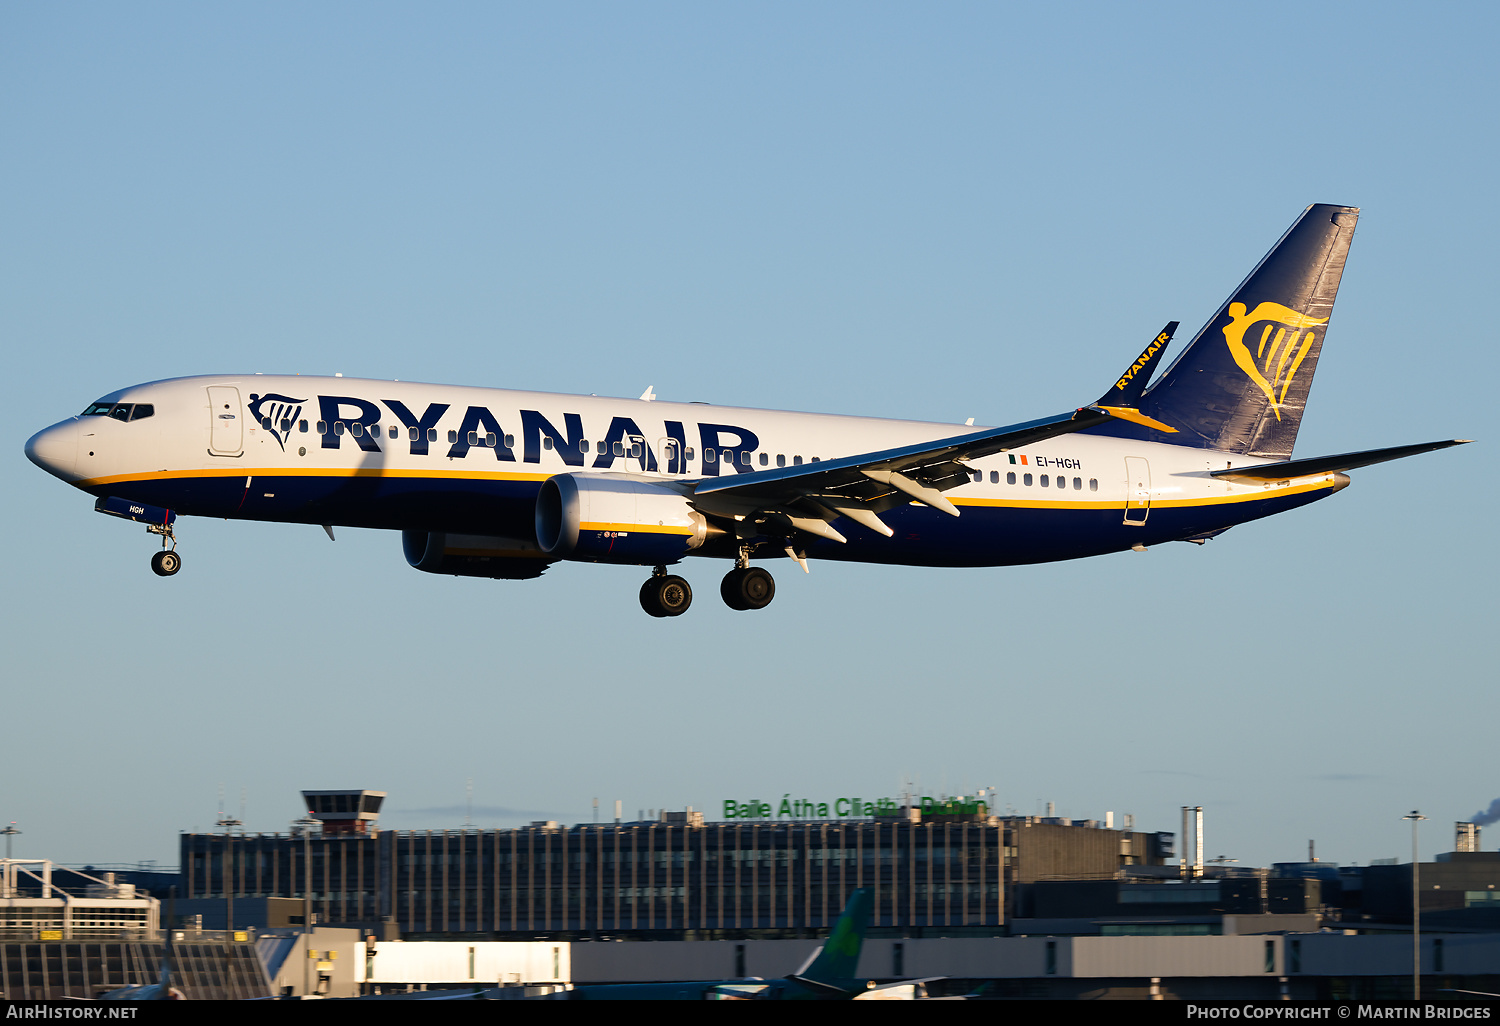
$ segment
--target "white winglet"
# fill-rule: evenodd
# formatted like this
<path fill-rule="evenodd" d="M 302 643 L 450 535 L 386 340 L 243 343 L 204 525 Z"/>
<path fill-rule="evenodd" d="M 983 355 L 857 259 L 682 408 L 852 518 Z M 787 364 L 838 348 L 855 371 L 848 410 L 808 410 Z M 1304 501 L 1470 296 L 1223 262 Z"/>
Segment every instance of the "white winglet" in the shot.
<path fill-rule="evenodd" d="M 654 386 L 648 384 L 648 387 L 639 398 L 642 401 L 653 401 L 657 398 L 654 392 Z"/>

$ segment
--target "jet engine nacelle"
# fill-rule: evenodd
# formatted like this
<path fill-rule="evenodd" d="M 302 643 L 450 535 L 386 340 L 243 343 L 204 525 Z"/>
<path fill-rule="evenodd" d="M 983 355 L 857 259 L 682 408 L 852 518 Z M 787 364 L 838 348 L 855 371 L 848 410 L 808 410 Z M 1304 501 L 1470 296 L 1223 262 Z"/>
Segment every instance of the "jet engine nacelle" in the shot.
<path fill-rule="evenodd" d="M 535 518 L 537 544 L 548 558 L 639 565 L 669 564 L 702 545 L 711 534 L 718 533 L 681 493 L 648 481 L 602 475 L 562 474 L 545 480 L 538 495 Z"/>
<path fill-rule="evenodd" d="M 409 564 L 416 569 L 431 573 L 504 579 L 526 579 L 540 576 L 552 561 L 539 551 L 534 541 L 496 536 L 481 536 L 407 530 L 402 533 L 404 554 Z"/>

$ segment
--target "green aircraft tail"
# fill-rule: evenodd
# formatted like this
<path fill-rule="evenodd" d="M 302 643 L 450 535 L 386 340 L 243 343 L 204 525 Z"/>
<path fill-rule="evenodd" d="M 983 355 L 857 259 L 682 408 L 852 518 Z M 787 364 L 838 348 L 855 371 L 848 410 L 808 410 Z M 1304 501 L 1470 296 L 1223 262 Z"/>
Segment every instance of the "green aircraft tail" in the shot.
<path fill-rule="evenodd" d="M 873 891 L 867 887 L 853 891 L 843 912 L 835 924 L 829 938 L 808 964 L 791 978 L 818 988 L 831 988 L 841 991 L 848 991 L 855 980 L 864 936 L 871 919 L 873 899 Z"/>

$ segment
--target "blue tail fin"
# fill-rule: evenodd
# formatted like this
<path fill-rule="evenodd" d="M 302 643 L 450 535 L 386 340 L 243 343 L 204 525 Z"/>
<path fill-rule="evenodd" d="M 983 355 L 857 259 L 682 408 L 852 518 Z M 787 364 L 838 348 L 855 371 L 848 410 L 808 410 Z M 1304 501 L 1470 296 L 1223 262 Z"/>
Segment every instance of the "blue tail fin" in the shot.
<path fill-rule="evenodd" d="M 1183 353 L 1139 400 L 1139 412 L 1178 429 L 1172 443 L 1254 456 L 1284 458 L 1291 455 L 1358 217 L 1358 208 L 1321 204 L 1310 206 L 1231 295 Z M 1166 440 L 1162 435 L 1128 423 L 1110 423 L 1089 432 L 1159 441 Z"/>

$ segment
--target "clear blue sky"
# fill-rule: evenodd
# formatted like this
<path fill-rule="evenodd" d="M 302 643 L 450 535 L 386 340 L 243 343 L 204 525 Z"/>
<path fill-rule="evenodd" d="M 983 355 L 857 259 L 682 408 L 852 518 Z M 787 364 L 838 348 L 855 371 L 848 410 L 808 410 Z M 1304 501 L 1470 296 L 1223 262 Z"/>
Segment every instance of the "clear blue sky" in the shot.
<path fill-rule="evenodd" d="M 1003 806 L 1084 818 L 1132 812 L 1140 828 L 1177 831 L 1179 805 L 1205 806 L 1207 849 L 1252 864 L 1305 856 L 1360 863 L 1410 850 L 1405 811 L 1423 810 L 1423 855 L 1451 849 L 1452 824 L 1494 800 L 1496 493 L 1489 416 L 1494 404 L 1500 7 L 1490 4 L 719 4 L 11 3 L 0 10 L 0 322 L 3 343 L 4 713 L 0 821 L 19 821 L 16 853 L 68 862 L 175 861 L 177 831 L 212 828 L 220 789 L 251 830 L 283 830 L 307 786 L 387 789 L 387 827 L 460 826 L 470 777 L 477 824 L 589 820 L 592 807 L 716 809 L 722 799 L 893 795 L 906 775 L 926 793 L 996 786 Z M 1068 564 L 977 571 L 785 564 L 775 605 L 744 615 L 713 601 L 721 564 L 684 564 L 702 599 L 684 619 L 651 621 L 636 606 L 640 570 L 562 564 L 534 582 L 457 581 L 407 569 L 394 534 L 184 520 L 184 572 L 168 582 L 148 572 L 152 541 L 24 460 L 24 439 L 114 388 L 161 377 L 212 372 L 324 373 L 636 396 L 650 383 L 666 399 L 995 424 L 1048 415 L 1090 401 L 1168 318 L 1192 333 L 1308 202 L 1361 205 L 1363 215 L 1297 449 L 1303 456 L 1450 437 L 1480 437 L 1480 444 L 1361 471 L 1336 498 L 1214 539 Z"/>

